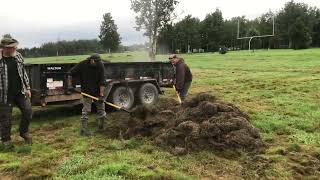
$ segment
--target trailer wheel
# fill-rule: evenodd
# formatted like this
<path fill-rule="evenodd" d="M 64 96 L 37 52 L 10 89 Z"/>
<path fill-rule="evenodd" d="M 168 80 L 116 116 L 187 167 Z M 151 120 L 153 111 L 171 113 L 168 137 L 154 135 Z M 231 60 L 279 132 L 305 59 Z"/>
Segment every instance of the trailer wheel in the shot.
<path fill-rule="evenodd" d="M 131 109 L 134 103 L 134 95 L 133 91 L 130 87 L 118 86 L 114 91 L 112 95 L 112 99 L 113 103 L 117 105 L 126 109 Z"/>
<path fill-rule="evenodd" d="M 157 88 L 154 84 L 150 83 L 146 83 L 141 86 L 138 93 L 138 97 L 142 105 L 150 105 L 155 104 L 158 100 L 159 96 L 159 92 Z"/>

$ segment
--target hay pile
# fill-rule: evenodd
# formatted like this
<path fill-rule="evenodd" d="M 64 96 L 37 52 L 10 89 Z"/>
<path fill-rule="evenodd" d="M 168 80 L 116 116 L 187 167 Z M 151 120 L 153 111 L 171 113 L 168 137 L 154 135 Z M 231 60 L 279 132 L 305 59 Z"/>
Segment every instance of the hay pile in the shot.
<path fill-rule="evenodd" d="M 234 105 L 217 100 L 213 95 L 202 93 L 186 101 L 181 107 L 173 99 L 168 99 L 164 100 L 154 107 L 148 107 L 139 106 L 134 109 L 131 117 L 126 120 L 127 124 L 117 128 L 121 128 L 125 138 L 130 138 L 138 136 L 151 137 L 157 145 L 170 147 L 181 153 L 194 150 L 212 149 L 219 150 L 234 149 L 243 150 L 251 152 L 260 152 L 265 146 L 260 137 L 258 130 L 251 125 L 248 115 L 244 113 Z"/>

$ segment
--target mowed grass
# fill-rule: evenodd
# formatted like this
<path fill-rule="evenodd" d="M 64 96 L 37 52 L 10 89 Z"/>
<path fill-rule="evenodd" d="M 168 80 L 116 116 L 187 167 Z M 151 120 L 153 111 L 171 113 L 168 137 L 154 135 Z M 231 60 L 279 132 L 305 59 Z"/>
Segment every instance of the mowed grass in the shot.
<path fill-rule="evenodd" d="M 209 151 L 197 152 L 179 157 L 171 155 L 168 150 L 154 146 L 148 139 L 138 138 L 124 141 L 106 138 L 103 134 L 97 133 L 91 138 L 80 137 L 78 133 L 79 129 L 79 118 L 80 110 L 68 107 L 49 107 L 45 108 L 33 107 L 36 115 L 31 125 L 31 131 L 34 136 L 35 142 L 32 147 L 26 146 L 17 135 L 17 124 L 14 125 L 14 141 L 17 146 L 15 152 L 8 153 L 0 152 L 0 177 L 16 179 L 46 178 L 51 179 L 218 179 L 256 179 L 267 178 L 271 179 L 318 178 L 320 165 L 320 105 L 320 49 L 300 50 L 302 51 L 283 50 L 257 51 L 253 53 L 247 51 L 231 52 L 225 55 L 214 53 L 182 55 L 193 71 L 194 79 L 190 95 L 202 92 L 208 92 L 226 101 L 232 102 L 250 115 L 252 124 L 259 129 L 264 140 L 269 144 L 265 154 L 255 155 L 244 153 Z M 77 62 L 89 56 L 71 56 L 69 57 L 55 57 L 27 59 L 27 63 L 54 63 Z M 147 59 L 146 53 L 122 53 L 124 54 L 103 55 L 104 59 L 115 61 L 143 61 Z M 174 94 L 171 89 L 166 89 L 166 96 L 174 98 Z M 92 115 L 90 126 L 94 131 L 95 125 L 94 118 Z M 163 61 L 167 60 L 167 56 L 163 55 L 157 57 Z M 15 116 L 17 120 L 19 112 L 15 110 Z M 109 113 L 109 118 L 118 118 Z"/>

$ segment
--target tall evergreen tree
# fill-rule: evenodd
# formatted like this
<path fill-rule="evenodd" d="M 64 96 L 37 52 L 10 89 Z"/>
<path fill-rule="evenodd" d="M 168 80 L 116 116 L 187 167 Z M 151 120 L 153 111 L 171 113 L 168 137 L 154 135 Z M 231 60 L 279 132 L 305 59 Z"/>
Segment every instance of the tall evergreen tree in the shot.
<path fill-rule="evenodd" d="M 120 44 L 121 40 L 119 33 L 117 31 L 118 29 L 116 24 L 115 24 L 113 19 L 110 13 L 107 13 L 103 15 L 103 19 L 102 23 L 100 27 L 100 33 L 99 37 L 102 45 L 106 50 L 110 50 L 113 51 L 117 50 Z"/>
<path fill-rule="evenodd" d="M 292 40 L 292 48 L 295 49 L 304 49 L 309 47 L 312 42 L 312 38 L 309 32 L 309 30 L 301 18 L 297 18 L 296 21 L 291 27 L 289 31 L 289 35 Z"/>
<path fill-rule="evenodd" d="M 193 17 L 189 15 L 175 25 L 174 31 L 176 38 L 177 48 L 184 52 L 192 51 L 192 49 L 199 49 L 201 46 L 200 27 L 200 20 L 197 18 Z"/>
<path fill-rule="evenodd" d="M 277 21 L 278 31 L 277 32 L 283 44 L 287 43 L 289 48 L 294 48 L 293 45 L 294 47 L 293 41 L 297 42 L 299 40 L 294 38 L 299 37 L 301 36 L 296 36 L 296 30 L 294 26 L 302 26 L 300 22 L 296 22 L 298 17 L 303 24 L 304 33 L 308 31 L 309 36 L 313 26 L 313 18 L 310 10 L 312 10 L 307 4 L 301 3 L 297 3 L 292 0 L 293 1 L 287 2 L 285 6 L 279 13 L 277 17 Z M 291 33 L 289 32 L 292 31 Z"/>
<path fill-rule="evenodd" d="M 218 9 L 216 9 L 216 11 L 214 13 L 210 14 L 208 14 L 202 22 L 201 32 L 202 42 L 207 50 L 214 51 L 218 50 L 219 46 L 222 42 L 223 33 L 223 29 L 224 21 L 222 16 L 222 12 Z"/>

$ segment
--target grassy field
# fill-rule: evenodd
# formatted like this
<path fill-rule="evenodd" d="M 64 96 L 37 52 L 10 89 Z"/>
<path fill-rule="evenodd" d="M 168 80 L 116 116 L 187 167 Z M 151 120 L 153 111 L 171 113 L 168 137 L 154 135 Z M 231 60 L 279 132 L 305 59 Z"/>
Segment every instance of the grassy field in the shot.
<path fill-rule="evenodd" d="M 232 102 L 250 115 L 252 124 L 261 131 L 263 139 L 269 144 L 265 154 L 255 155 L 244 153 L 209 151 L 198 152 L 178 157 L 171 155 L 167 150 L 155 146 L 147 139 L 140 138 L 123 141 L 105 138 L 103 134 L 97 133 L 90 139 L 78 136 L 80 111 L 67 107 L 50 107 L 44 108 L 34 107 L 35 116 L 30 129 L 36 141 L 32 147 L 26 146 L 17 135 L 17 125 L 14 126 L 14 141 L 17 146 L 15 152 L 6 153 L 0 151 L 0 179 L 14 179 L 18 178 L 27 179 L 39 178 L 60 179 L 218 179 L 258 179 L 262 178 L 273 179 L 287 179 L 300 178 L 317 179 L 320 175 L 320 57 L 320 49 L 300 50 L 302 51 L 283 50 L 259 51 L 252 53 L 246 51 L 236 52 L 231 52 L 225 55 L 215 54 L 204 54 L 182 55 L 193 70 L 194 78 L 191 94 L 202 92 L 209 92 L 226 101 Z M 68 57 L 58 57 L 27 59 L 27 63 L 50 63 L 75 62 L 82 60 L 88 56 L 72 56 Z M 147 59 L 144 53 L 131 53 L 129 54 L 114 54 L 112 58 L 105 54 L 103 58 L 115 61 L 137 61 Z M 172 90 L 168 89 L 165 96 L 174 97 Z M 166 60 L 167 56 L 158 56 L 159 60 Z M 92 116 L 90 125 L 94 128 L 95 124 Z M 15 110 L 15 116 L 17 120 L 19 112 Z M 117 118 L 110 114 L 108 118 Z"/>

